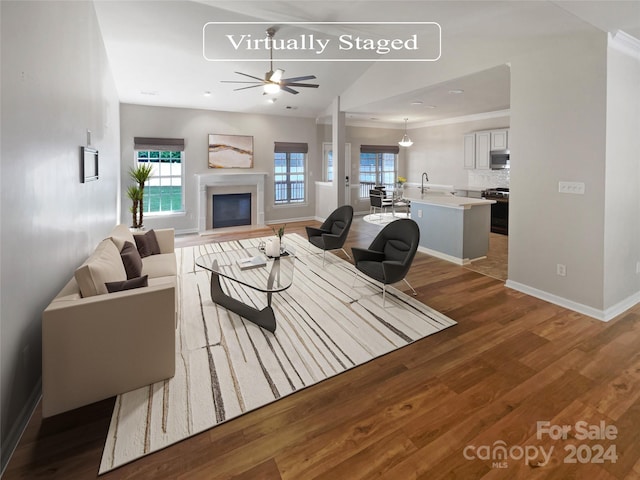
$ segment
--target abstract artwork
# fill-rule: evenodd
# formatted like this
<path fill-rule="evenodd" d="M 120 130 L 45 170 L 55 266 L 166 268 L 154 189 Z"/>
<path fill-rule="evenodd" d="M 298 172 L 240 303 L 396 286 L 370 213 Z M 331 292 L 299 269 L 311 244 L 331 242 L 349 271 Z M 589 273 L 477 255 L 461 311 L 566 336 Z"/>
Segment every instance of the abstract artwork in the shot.
<path fill-rule="evenodd" d="M 230 135 L 209 134 L 208 161 L 209 168 L 253 168 L 253 136 Z"/>

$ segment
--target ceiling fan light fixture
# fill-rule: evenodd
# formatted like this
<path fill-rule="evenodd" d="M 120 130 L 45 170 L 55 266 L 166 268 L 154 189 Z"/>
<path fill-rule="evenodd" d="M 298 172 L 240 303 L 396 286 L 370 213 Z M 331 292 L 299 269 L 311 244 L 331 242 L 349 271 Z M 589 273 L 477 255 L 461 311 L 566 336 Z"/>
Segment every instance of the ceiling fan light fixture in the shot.
<path fill-rule="evenodd" d="M 275 71 L 271 73 L 269 80 L 273 82 L 279 83 L 281 80 L 284 73 L 284 70 L 280 69 L 276 69 Z"/>
<path fill-rule="evenodd" d="M 405 118 L 405 132 L 402 138 L 398 143 L 400 146 L 405 147 L 409 147 L 413 145 L 413 144 L 412 140 L 408 137 L 407 130 L 407 124 L 408 118 Z"/>
<path fill-rule="evenodd" d="M 267 94 L 275 94 L 279 92 L 280 90 L 280 85 L 277 83 L 266 83 L 264 86 L 264 93 Z"/>

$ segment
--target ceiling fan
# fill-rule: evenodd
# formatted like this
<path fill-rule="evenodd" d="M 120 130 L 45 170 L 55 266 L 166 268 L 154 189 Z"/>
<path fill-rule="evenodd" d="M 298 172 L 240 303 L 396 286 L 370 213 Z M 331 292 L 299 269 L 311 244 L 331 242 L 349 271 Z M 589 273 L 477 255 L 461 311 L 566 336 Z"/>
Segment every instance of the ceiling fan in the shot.
<path fill-rule="evenodd" d="M 244 83 L 253 85 L 233 89 L 236 91 L 263 86 L 263 95 L 272 94 L 276 93 L 281 90 L 294 94 L 298 94 L 299 92 L 290 87 L 301 87 L 318 88 L 319 84 L 299 83 L 308 80 L 316 79 L 315 75 L 310 75 L 283 79 L 284 70 L 280 69 L 273 70 L 273 42 L 270 40 L 270 69 L 265 75 L 264 79 L 255 76 L 240 72 L 233 72 L 253 79 L 257 81 L 220 81 L 223 83 Z M 266 31 L 268 39 L 273 39 L 276 31 L 274 28 L 269 28 Z"/>

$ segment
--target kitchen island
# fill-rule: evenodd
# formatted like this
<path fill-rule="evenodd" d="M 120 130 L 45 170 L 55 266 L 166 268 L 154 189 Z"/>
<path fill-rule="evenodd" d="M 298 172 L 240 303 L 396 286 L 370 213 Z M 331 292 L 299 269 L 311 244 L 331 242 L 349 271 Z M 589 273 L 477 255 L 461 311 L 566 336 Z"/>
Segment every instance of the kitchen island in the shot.
<path fill-rule="evenodd" d="M 485 258 L 489 247 L 489 241 L 491 210 L 491 205 L 496 201 L 455 196 L 449 193 L 428 190 L 422 195 L 420 188 L 410 188 L 405 190 L 404 198 L 411 201 L 411 218 L 416 221 L 420 229 L 419 251 L 462 265 L 467 264 L 474 260 Z"/>

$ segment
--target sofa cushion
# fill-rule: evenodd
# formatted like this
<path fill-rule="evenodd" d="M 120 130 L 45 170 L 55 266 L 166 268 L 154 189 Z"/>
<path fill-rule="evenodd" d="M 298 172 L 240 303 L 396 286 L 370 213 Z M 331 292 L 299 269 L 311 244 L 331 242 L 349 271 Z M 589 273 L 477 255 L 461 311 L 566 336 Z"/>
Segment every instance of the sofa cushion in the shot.
<path fill-rule="evenodd" d="M 109 282 L 122 281 L 127 279 L 126 272 L 118 249 L 110 237 L 102 241 L 96 248 L 92 255 L 88 258 L 86 262 L 75 271 L 74 275 L 82 296 L 85 297 L 108 293 L 105 283 Z"/>
<path fill-rule="evenodd" d="M 110 235 L 114 243 L 120 252 L 123 249 L 125 242 L 129 242 L 135 244 L 134 237 L 130 230 L 126 226 L 122 224 L 118 224 L 112 231 Z"/>
<path fill-rule="evenodd" d="M 143 258 L 161 253 L 159 245 L 154 230 L 152 229 L 144 234 L 140 234 L 134 235 L 136 245 L 141 257 Z"/>
<path fill-rule="evenodd" d="M 133 243 L 126 241 L 120 253 L 122 260 L 128 279 L 136 278 L 141 276 L 143 264 L 142 259 L 136 247 Z"/>
<path fill-rule="evenodd" d="M 148 286 L 148 277 L 147 275 L 139 277 L 130 279 L 122 281 L 112 282 L 108 282 L 105 284 L 108 291 L 110 293 L 139 288 L 146 287 Z"/>
<path fill-rule="evenodd" d="M 169 253 L 165 254 L 161 254 L 149 256 L 142 259 L 143 263 L 142 274 L 146 274 L 150 278 L 154 278 L 166 276 L 176 276 L 177 272 L 176 257 L 174 253 Z"/>

